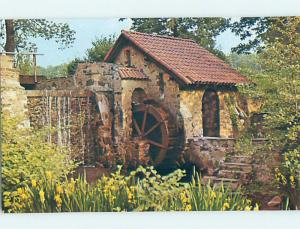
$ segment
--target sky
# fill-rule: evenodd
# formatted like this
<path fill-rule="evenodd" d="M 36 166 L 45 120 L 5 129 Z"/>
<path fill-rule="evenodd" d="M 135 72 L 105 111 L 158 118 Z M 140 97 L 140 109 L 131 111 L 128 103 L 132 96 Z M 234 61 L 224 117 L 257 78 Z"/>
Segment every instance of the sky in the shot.
<path fill-rule="evenodd" d="M 60 22 L 67 22 L 72 29 L 76 31 L 75 37 L 75 41 L 72 47 L 67 49 L 59 50 L 57 45 L 54 40 L 47 41 L 40 38 L 33 40 L 36 42 L 38 49 L 38 53 L 45 54 L 42 56 L 38 56 L 38 65 L 45 67 L 51 65 L 58 65 L 63 63 L 67 63 L 77 57 L 82 58 L 85 54 L 86 50 L 91 47 L 91 43 L 97 37 L 113 35 L 113 34 L 117 36 L 121 33 L 121 30 L 129 30 L 131 25 L 130 19 L 120 22 L 117 17 L 113 19 L 74 19 L 54 20 Z M 235 46 L 240 42 L 239 38 L 229 31 L 226 31 L 217 37 L 217 48 L 221 49 L 224 53 L 229 53 L 231 48 Z"/>

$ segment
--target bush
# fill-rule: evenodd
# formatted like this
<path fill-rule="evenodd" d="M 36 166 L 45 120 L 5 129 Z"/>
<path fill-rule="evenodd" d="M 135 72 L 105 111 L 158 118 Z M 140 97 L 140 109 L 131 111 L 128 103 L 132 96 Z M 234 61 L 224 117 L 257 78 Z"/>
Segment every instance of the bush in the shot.
<path fill-rule="evenodd" d="M 129 176 L 122 176 L 120 166 L 118 170 L 109 177 L 103 176 L 96 184 L 92 185 L 88 184 L 84 176 L 77 179 L 66 179 L 63 183 L 52 178 L 51 173 L 46 174 L 41 181 L 32 180 L 23 187 L 13 192 L 5 192 L 6 198 L 14 196 L 16 201 L 7 208 L 7 212 L 77 212 L 127 211 L 167 211 L 174 210 L 178 211 L 219 210 L 252 210 L 251 201 L 245 199 L 239 190 L 234 192 L 222 186 L 218 188 L 214 188 L 207 185 L 201 185 L 200 178 L 197 176 L 191 184 L 179 182 L 185 174 L 182 170 L 178 170 L 166 176 L 160 176 L 152 167 L 146 168 L 140 167 L 136 170 L 131 172 Z"/>
<path fill-rule="evenodd" d="M 72 171 L 77 166 L 70 157 L 70 153 L 65 148 L 46 142 L 48 130 L 33 130 L 35 129 L 20 126 L 19 118 L 11 118 L 3 117 L 2 124 L 3 129 L 2 134 L 2 188 L 3 192 L 10 192 L 22 189 L 27 182 L 31 180 L 41 180 L 44 174 L 49 172 L 53 174 L 54 179 L 58 180 L 64 177 Z M 10 199 L 6 199 L 7 195 L 4 195 L 4 207 L 9 207 L 11 201 Z"/>
<path fill-rule="evenodd" d="M 280 189 L 284 195 L 285 195 L 289 198 L 293 208 L 300 209 L 300 149 L 298 146 L 298 148 L 287 152 L 283 154 L 283 159 L 281 164 L 280 167 L 275 169 L 275 177 Z"/>

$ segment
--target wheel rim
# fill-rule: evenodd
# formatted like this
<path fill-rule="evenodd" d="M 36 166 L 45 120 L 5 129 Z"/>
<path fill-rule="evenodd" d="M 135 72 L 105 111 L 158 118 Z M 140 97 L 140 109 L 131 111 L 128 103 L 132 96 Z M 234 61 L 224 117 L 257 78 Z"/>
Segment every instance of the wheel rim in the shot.
<path fill-rule="evenodd" d="M 165 157 L 165 155 L 168 149 L 168 132 L 166 122 L 167 124 L 167 119 L 166 115 L 163 111 L 158 108 L 156 108 L 152 105 L 148 104 L 142 104 L 134 106 L 133 111 L 133 138 L 138 141 L 142 141 L 150 144 L 149 155 L 151 160 L 154 165 L 158 165 Z"/>

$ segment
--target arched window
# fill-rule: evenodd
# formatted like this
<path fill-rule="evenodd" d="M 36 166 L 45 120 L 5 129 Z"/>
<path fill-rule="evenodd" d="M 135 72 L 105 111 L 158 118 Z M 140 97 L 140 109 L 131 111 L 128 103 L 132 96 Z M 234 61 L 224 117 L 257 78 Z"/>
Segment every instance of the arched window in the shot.
<path fill-rule="evenodd" d="M 132 96 L 132 103 L 134 104 L 138 104 L 142 103 L 145 98 L 146 98 L 146 94 L 144 90 L 141 88 L 137 88 L 133 91 Z"/>
<path fill-rule="evenodd" d="M 220 130 L 219 109 L 219 100 L 217 92 L 211 89 L 209 89 L 205 91 L 205 92 L 202 99 L 202 116 L 203 132 L 203 136 L 214 137 L 219 137 L 220 135 Z"/>

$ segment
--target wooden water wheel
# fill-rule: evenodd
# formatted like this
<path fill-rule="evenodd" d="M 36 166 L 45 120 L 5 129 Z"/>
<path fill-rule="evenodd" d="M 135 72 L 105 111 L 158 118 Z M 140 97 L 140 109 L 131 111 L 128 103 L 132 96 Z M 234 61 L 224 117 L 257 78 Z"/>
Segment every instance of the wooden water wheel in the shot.
<path fill-rule="evenodd" d="M 165 110 L 160 107 L 153 104 L 143 104 L 133 105 L 133 138 L 137 141 L 142 141 L 147 143 L 150 145 L 149 154 L 151 161 L 155 166 L 160 165 L 162 161 L 166 159 L 168 154 L 175 154 L 175 150 L 177 145 L 179 141 L 178 136 L 178 129 L 175 123 L 171 118 L 169 114 Z"/>

